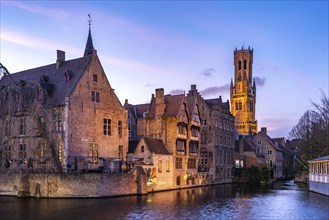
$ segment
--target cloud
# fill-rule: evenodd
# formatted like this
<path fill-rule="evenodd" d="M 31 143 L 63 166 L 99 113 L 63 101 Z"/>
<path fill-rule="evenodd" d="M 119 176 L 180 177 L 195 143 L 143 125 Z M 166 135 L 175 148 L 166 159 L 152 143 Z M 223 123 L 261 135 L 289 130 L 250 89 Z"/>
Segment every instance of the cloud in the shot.
<path fill-rule="evenodd" d="M 74 48 L 74 47 L 58 43 L 47 39 L 35 37 L 35 36 L 28 35 L 21 33 L 5 29 L 1 29 L 1 40 L 9 42 L 27 47 L 33 48 L 37 48 L 46 50 L 51 51 L 55 51 L 58 49 L 64 49 L 75 55 L 80 55 L 81 53 L 81 49 Z"/>
<path fill-rule="evenodd" d="M 294 125 L 294 123 L 291 119 L 287 118 L 265 118 L 261 119 L 262 118 L 258 119 L 259 123 L 259 129 L 260 131 L 260 127 L 267 127 L 268 132 L 269 134 L 272 138 L 279 137 L 287 137 Z"/>
<path fill-rule="evenodd" d="M 215 69 L 213 68 L 209 68 L 205 69 L 202 73 L 200 73 L 201 76 L 208 77 L 212 77 L 215 72 Z"/>
<path fill-rule="evenodd" d="M 146 83 L 144 87 L 150 87 L 154 85 L 150 83 Z"/>
<path fill-rule="evenodd" d="M 12 1 L 5 1 L 4 3 L 8 5 L 16 7 L 31 13 L 44 15 L 50 17 L 58 19 L 65 19 L 69 17 L 69 13 L 68 13 L 65 11 L 60 9 L 48 8 L 40 6 L 28 4 L 22 2 Z"/>
<path fill-rule="evenodd" d="M 263 87 L 266 81 L 266 78 L 264 77 L 260 78 L 262 77 L 256 77 L 258 76 L 254 77 L 255 81 L 257 86 L 261 87 L 262 85 Z"/>
<path fill-rule="evenodd" d="M 175 89 L 169 92 L 171 95 L 183 94 L 186 92 L 184 90 L 180 89 Z"/>
<path fill-rule="evenodd" d="M 221 86 L 217 86 L 209 87 L 205 89 L 200 91 L 201 95 L 206 97 L 207 96 L 215 96 L 222 95 L 224 93 L 229 93 L 229 84 L 227 84 L 229 83 L 225 84 Z"/>

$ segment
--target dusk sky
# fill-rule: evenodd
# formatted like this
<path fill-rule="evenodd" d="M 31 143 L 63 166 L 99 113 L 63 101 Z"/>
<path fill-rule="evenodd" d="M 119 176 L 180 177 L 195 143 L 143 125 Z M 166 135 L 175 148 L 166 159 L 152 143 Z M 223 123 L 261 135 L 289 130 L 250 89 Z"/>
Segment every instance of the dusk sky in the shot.
<path fill-rule="evenodd" d="M 322 89 L 328 96 L 328 31 L 328 1 L 236 1 L 232 2 L 226 1 L 130 1 L 124 2 L 112 1 L 8 1 L 1 0 L 0 17 L 0 62 L 12 73 L 50 64 L 56 62 L 56 49 L 66 51 L 66 60 L 83 57 L 88 31 L 88 12 L 92 17 L 91 29 L 94 45 L 110 83 L 122 103 L 128 98 L 130 104 L 141 104 L 149 102 L 152 94 L 156 88 L 164 88 L 166 94 L 175 94 L 187 92 L 194 83 L 204 98 L 215 98 L 222 96 L 223 100 L 229 100 L 229 83 L 234 74 L 233 53 L 235 48 L 254 48 L 253 76 L 256 80 L 257 86 L 256 116 L 259 128 L 266 127 L 272 137 L 287 137 L 289 132 L 305 111 L 312 108 L 311 101 L 319 102 Z"/>

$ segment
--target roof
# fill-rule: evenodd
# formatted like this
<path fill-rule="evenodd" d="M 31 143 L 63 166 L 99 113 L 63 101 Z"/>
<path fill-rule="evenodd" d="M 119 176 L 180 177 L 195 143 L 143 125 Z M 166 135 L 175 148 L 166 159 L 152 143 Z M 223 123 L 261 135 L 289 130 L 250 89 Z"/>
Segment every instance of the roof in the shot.
<path fill-rule="evenodd" d="M 147 137 L 144 137 L 144 140 L 147 145 L 148 149 L 153 153 L 158 154 L 163 154 L 170 155 L 170 154 L 165 145 L 163 141 L 164 140 L 151 138 Z"/>
<path fill-rule="evenodd" d="M 139 140 L 135 140 L 133 141 L 129 141 L 128 149 L 128 153 L 134 153 L 135 150 L 139 142 Z"/>
<path fill-rule="evenodd" d="M 11 77 L 15 82 L 25 81 L 32 83 L 41 83 L 41 78 L 48 78 L 47 83 L 54 86 L 52 91 L 49 96 L 49 100 L 48 105 L 56 106 L 60 106 L 65 104 L 65 97 L 67 97 L 71 94 L 85 70 L 91 61 L 92 54 L 88 56 L 79 58 L 65 61 L 60 65 L 58 69 L 56 67 L 56 63 L 27 70 L 11 74 L 10 73 L 10 77 L 5 76 L 0 80 L 0 86 L 11 86 L 15 83 L 9 78 Z M 68 72 L 70 76 L 68 81 L 64 81 L 64 74 L 67 74 Z"/>
<path fill-rule="evenodd" d="M 320 157 L 312 160 L 307 161 L 309 162 L 313 162 L 324 161 L 329 161 L 329 155 L 325 155 L 327 156 Z"/>
<path fill-rule="evenodd" d="M 148 112 L 150 107 L 150 104 L 141 104 L 137 105 L 134 105 L 135 110 L 136 112 L 137 118 L 143 118 L 144 116 L 143 114 L 146 112 Z"/>
<path fill-rule="evenodd" d="M 246 151 L 250 152 L 254 152 L 255 153 L 257 157 L 261 157 L 264 158 L 263 154 L 262 154 L 258 151 L 256 150 L 257 146 L 250 140 L 247 138 L 243 138 L 243 151 L 248 152 Z M 235 143 L 235 151 L 238 152 L 239 152 L 239 140 L 236 140 Z"/>
<path fill-rule="evenodd" d="M 89 27 L 89 31 L 87 40 L 84 53 L 84 57 L 89 55 L 93 53 L 94 49 L 93 43 L 92 39 L 90 25 Z"/>
<path fill-rule="evenodd" d="M 163 116 L 166 117 L 178 116 L 179 112 L 180 112 L 181 106 L 184 101 L 185 94 L 180 94 L 178 95 L 165 95 L 164 98 L 164 102 L 166 106 L 165 108 L 165 112 Z M 156 97 L 152 97 L 150 105 L 149 110 L 148 118 L 154 118 L 155 116 L 155 101 Z"/>

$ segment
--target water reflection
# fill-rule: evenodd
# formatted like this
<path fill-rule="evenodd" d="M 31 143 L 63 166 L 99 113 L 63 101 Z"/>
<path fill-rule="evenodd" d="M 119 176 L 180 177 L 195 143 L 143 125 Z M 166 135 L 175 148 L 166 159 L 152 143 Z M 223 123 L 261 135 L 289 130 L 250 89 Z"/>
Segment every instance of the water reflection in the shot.
<path fill-rule="evenodd" d="M 255 187 L 229 184 L 205 187 L 187 189 L 178 191 L 172 191 L 150 194 L 143 196 L 135 196 L 111 198 L 99 199 L 82 199 L 78 200 L 70 199 L 21 199 L 10 197 L 0 197 L 0 216 L 8 216 L 8 219 L 123 219 L 193 219 L 306 219 L 328 219 L 329 211 L 329 197 L 309 192 L 305 186 L 297 185 L 292 182 L 285 182 L 275 184 L 269 187 Z"/>

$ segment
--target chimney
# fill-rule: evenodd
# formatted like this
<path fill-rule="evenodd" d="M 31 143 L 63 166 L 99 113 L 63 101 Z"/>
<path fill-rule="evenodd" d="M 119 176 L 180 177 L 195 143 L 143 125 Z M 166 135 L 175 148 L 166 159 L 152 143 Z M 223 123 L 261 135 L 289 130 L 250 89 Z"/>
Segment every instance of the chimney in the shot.
<path fill-rule="evenodd" d="M 241 135 L 239 135 L 238 145 L 239 147 L 239 153 L 242 154 L 243 154 L 244 149 L 243 144 L 243 136 Z"/>
<path fill-rule="evenodd" d="M 56 68 L 57 70 L 64 61 L 65 63 L 65 52 L 60 50 L 57 50 L 57 57 L 56 64 Z"/>
<path fill-rule="evenodd" d="M 194 84 L 190 86 L 192 87 L 191 88 L 189 92 L 191 95 L 196 95 L 197 93 L 196 85 Z"/>
<path fill-rule="evenodd" d="M 266 135 L 267 135 L 267 128 L 266 127 L 262 127 L 261 130 L 261 134 Z"/>
<path fill-rule="evenodd" d="M 156 88 L 155 99 L 155 116 L 158 117 L 162 117 L 165 111 L 164 96 L 164 89 L 162 88 L 158 88 L 157 90 Z"/>
<path fill-rule="evenodd" d="M 156 89 L 156 94 L 155 92 L 156 100 L 156 104 L 163 104 L 164 102 L 164 90 L 163 88 L 160 88 Z"/>

